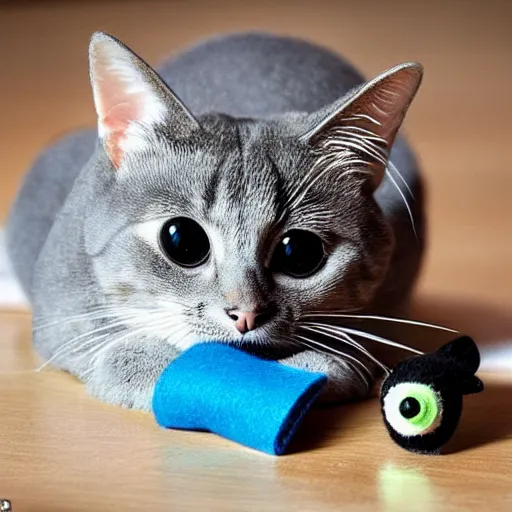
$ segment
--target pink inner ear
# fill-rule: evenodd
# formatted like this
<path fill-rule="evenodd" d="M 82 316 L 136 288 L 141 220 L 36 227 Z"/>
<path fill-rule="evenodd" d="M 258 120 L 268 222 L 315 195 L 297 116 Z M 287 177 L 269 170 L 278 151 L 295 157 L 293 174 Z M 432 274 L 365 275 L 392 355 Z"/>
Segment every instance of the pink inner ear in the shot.
<path fill-rule="evenodd" d="M 131 123 L 140 119 L 143 108 L 143 94 L 132 94 L 127 97 L 130 101 L 121 101 L 111 106 L 101 120 L 103 126 L 105 131 L 106 145 L 110 158 L 116 169 L 120 166 L 122 158 L 124 157 L 125 151 L 123 144 L 127 139 L 128 135 L 127 131 Z M 115 100 L 115 94 L 110 99 Z"/>
<path fill-rule="evenodd" d="M 122 147 L 122 142 L 126 140 L 127 136 L 126 132 L 129 126 L 131 120 L 137 119 L 137 102 L 135 101 L 132 103 L 124 102 L 116 105 L 109 109 L 107 113 L 101 121 L 105 129 L 106 135 L 106 145 L 111 160 L 115 167 L 119 168 L 122 159 L 124 155 L 124 151 Z"/>

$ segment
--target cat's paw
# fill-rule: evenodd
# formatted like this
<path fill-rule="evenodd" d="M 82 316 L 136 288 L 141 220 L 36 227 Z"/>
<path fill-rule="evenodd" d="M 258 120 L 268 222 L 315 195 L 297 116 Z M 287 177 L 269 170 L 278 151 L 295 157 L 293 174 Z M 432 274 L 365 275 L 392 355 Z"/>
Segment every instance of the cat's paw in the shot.
<path fill-rule="evenodd" d="M 279 362 L 288 366 L 307 371 L 323 373 L 327 375 L 328 380 L 319 397 L 319 402 L 327 403 L 336 402 L 343 402 L 361 399 L 369 396 L 373 382 L 363 378 L 352 366 L 328 354 L 318 352 L 310 350 L 306 350 L 287 358 L 279 361 Z"/>
<path fill-rule="evenodd" d="M 99 354 L 86 380 L 86 387 L 88 392 L 95 397 L 106 402 L 124 407 L 150 411 L 151 407 L 154 388 L 157 380 L 167 365 L 179 355 L 179 351 L 168 343 L 150 340 L 138 340 L 114 344 Z"/>

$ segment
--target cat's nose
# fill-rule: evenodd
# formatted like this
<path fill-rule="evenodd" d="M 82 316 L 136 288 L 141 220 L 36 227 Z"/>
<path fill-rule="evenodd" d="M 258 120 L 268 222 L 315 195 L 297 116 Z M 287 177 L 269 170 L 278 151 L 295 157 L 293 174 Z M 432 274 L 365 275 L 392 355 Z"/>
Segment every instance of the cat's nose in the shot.
<path fill-rule="evenodd" d="M 258 327 L 267 321 L 270 317 L 269 312 L 261 310 L 257 312 L 251 311 L 241 311 L 237 309 L 227 310 L 227 315 L 235 322 L 235 326 L 238 331 L 243 334 L 254 329 Z"/>

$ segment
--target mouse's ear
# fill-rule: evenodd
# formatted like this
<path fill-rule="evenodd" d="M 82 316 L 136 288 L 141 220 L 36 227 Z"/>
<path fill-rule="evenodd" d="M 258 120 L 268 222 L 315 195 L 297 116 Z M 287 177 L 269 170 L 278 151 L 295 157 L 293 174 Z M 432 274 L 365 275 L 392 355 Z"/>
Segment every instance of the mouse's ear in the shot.
<path fill-rule="evenodd" d="M 200 126 L 192 115 L 150 66 L 117 39 L 102 32 L 97 32 L 91 38 L 89 50 L 90 77 L 98 120 L 98 133 L 107 154 L 115 169 L 119 168 L 125 155 L 131 151 L 140 151 L 149 146 L 156 127 L 165 126 L 171 138 L 185 138 Z"/>
<path fill-rule="evenodd" d="M 399 65 L 387 71 L 353 91 L 333 105 L 311 115 L 308 123 L 313 124 L 300 139 L 320 150 L 319 163 L 323 163 L 331 169 L 335 167 L 345 169 L 353 166 L 371 168 L 372 183 L 374 189 L 379 185 L 384 175 L 392 145 L 410 104 L 419 88 L 424 70 L 421 65 L 413 62 Z"/>
<path fill-rule="evenodd" d="M 435 355 L 448 361 L 450 360 L 456 363 L 456 367 L 464 371 L 464 373 L 474 375 L 477 371 L 480 364 L 480 354 L 477 346 L 474 340 L 468 336 L 461 336 L 446 344 L 439 348 Z"/>

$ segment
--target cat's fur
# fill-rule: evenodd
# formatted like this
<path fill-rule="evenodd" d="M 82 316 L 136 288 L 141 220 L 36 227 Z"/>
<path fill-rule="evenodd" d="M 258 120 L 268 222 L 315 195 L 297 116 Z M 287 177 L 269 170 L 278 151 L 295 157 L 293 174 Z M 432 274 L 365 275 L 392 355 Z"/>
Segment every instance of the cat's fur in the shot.
<path fill-rule="evenodd" d="M 287 364 L 328 372 L 331 378 L 330 393 L 340 398 L 357 399 L 368 393 L 367 383 L 350 363 L 302 347 L 297 334 L 302 314 L 312 310 L 336 310 L 404 314 L 420 265 L 424 242 L 422 186 L 415 158 L 402 137 L 393 138 L 421 81 L 420 65 L 397 68 L 360 94 L 363 78 L 351 65 L 326 49 L 296 39 L 259 34 L 232 35 L 208 40 L 165 62 L 158 71 L 177 96 L 166 90 L 152 70 L 114 39 L 97 33 L 91 41 L 91 77 L 99 122 L 99 143 L 94 129 L 75 133 L 58 140 L 42 154 L 26 177 L 12 210 L 8 226 L 9 251 L 17 274 L 33 305 L 35 348 L 44 358 L 82 379 L 91 393 L 106 401 L 129 407 L 149 409 L 153 385 L 160 372 L 179 352 L 194 343 L 210 339 L 236 343 L 272 354 Z M 326 265 L 311 277 L 301 280 L 268 272 L 270 253 L 279 236 L 292 226 L 312 230 L 324 238 L 329 255 Z M 157 233 L 163 221 L 177 215 L 193 217 L 206 228 L 212 243 L 212 258 L 200 269 L 186 270 L 168 261 L 158 248 Z M 272 305 L 275 315 L 267 324 L 242 336 L 224 311 L 232 307 L 253 308 Z M 382 164 L 392 144 L 391 159 L 405 181 Z M 366 361 L 375 378 L 379 368 Z M 403 197 L 411 206 L 414 228 Z"/>

